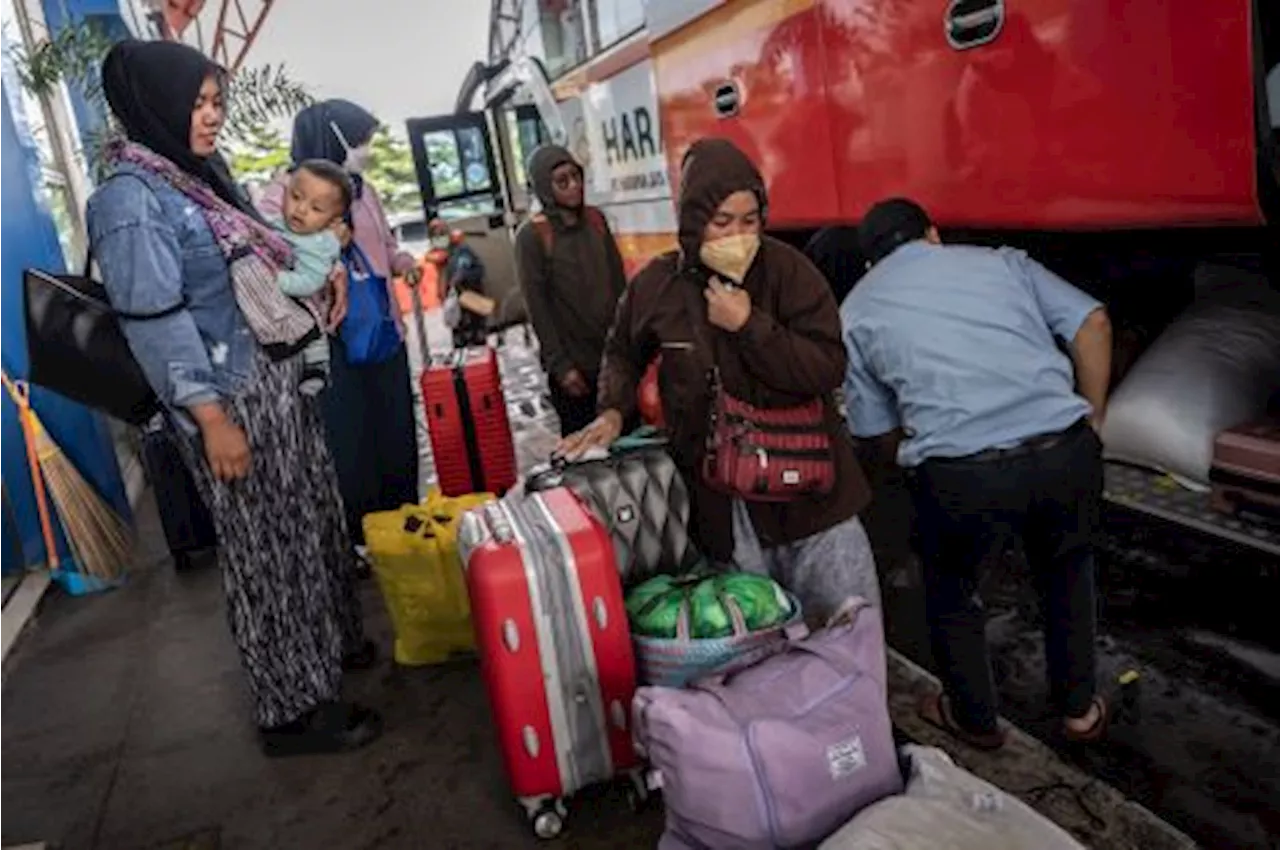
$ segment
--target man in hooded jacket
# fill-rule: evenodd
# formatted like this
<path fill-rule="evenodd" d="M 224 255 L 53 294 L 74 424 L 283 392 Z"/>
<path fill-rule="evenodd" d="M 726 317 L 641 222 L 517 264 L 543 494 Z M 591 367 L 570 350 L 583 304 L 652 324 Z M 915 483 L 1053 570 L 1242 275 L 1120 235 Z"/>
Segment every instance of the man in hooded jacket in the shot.
<path fill-rule="evenodd" d="M 583 169 L 567 149 L 550 144 L 533 152 L 527 170 L 543 210 L 521 225 L 515 240 L 516 268 L 535 332 L 539 338 L 542 362 L 548 378 L 551 400 L 560 419 L 562 435 L 572 434 L 592 422 L 596 414 L 597 390 L 596 384 L 608 329 L 613 321 L 616 305 L 627 284 L 623 264 L 612 234 L 600 211 L 585 205 Z"/>

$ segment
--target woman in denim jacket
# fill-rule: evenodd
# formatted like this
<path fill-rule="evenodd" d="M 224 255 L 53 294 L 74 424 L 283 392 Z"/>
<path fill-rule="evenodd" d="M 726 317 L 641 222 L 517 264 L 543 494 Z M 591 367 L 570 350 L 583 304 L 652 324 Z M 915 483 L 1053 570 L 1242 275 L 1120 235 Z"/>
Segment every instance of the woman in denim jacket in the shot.
<path fill-rule="evenodd" d="M 264 750 L 271 755 L 351 749 L 378 737 L 381 722 L 375 713 L 339 701 L 343 665 L 367 666 L 372 658 L 353 591 L 354 566 L 334 470 L 315 405 L 298 394 L 299 357 L 269 357 L 248 327 L 233 288 L 234 265 L 243 257 L 227 249 L 237 239 L 268 257 L 272 235 L 234 184 L 215 144 L 224 120 L 221 70 L 199 52 L 177 43 L 125 41 L 112 48 L 103 65 L 103 83 L 112 111 L 128 138 L 108 148 L 113 171 L 89 200 L 87 219 L 93 251 L 112 304 L 123 313 L 162 316 L 122 322 L 129 344 L 183 439 L 177 441 L 215 520 L 231 629 L 249 679 Z M 345 280 L 335 280 L 335 297 L 345 310 Z"/>
<path fill-rule="evenodd" d="M 417 434 L 407 350 L 403 343 L 383 362 L 357 364 L 350 361 L 340 337 L 331 343 L 331 383 L 322 397 L 324 417 L 353 540 L 363 543 L 362 516 L 372 512 L 395 509 L 419 499 L 419 467 Z M 416 285 L 421 273 L 413 256 L 399 249 L 375 188 L 361 176 L 378 123 L 374 116 L 361 107 L 346 100 L 331 99 L 308 106 L 294 118 L 291 152 L 294 165 L 311 159 L 328 160 L 349 170 L 356 190 L 350 213 L 350 228 L 341 234 L 344 246 L 353 241 L 367 258 L 372 274 L 386 278 L 389 304 L 397 303 L 392 287 L 393 276 L 402 275 L 410 285 Z M 280 178 L 267 187 L 258 205 L 265 215 L 276 215 L 282 207 L 287 179 Z M 403 338 L 404 327 L 396 310 L 392 313 Z"/>

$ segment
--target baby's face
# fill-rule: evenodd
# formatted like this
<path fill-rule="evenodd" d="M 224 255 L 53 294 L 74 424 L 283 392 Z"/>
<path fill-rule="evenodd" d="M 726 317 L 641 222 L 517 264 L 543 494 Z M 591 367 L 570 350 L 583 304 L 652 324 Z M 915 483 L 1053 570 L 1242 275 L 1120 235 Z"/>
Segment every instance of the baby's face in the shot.
<path fill-rule="evenodd" d="M 292 232 L 303 235 L 316 233 L 332 225 L 342 214 L 342 191 L 330 182 L 304 169 L 299 169 L 292 176 L 285 196 L 283 212 L 286 225 Z"/>

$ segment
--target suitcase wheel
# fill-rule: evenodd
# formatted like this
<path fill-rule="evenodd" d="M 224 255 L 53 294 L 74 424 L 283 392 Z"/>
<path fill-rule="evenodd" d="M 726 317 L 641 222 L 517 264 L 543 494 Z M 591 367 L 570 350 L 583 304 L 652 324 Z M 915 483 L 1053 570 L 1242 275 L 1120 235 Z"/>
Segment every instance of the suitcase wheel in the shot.
<path fill-rule="evenodd" d="M 549 799 L 536 809 L 529 809 L 528 814 L 531 826 L 536 837 L 542 840 L 550 840 L 556 838 L 563 832 L 567 811 L 562 801 L 555 799 Z"/>
<path fill-rule="evenodd" d="M 628 806 L 632 813 L 639 814 L 647 810 L 655 797 L 648 787 L 645 774 L 643 770 L 630 771 L 628 776 L 629 782 L 626 789 L 626 799 Z"/>

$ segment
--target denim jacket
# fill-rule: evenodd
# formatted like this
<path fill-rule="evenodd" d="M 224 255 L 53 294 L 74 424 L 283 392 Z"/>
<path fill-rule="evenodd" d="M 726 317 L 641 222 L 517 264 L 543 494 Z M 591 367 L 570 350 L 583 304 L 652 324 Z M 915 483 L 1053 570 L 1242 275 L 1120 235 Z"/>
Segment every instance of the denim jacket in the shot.
<path fill-rule="evenodd" d="M 195 424 L 184 412 L 186 408 L 238 394 L 253 375 L 257 344 L 234 299 L 227 263 L 199 208 L 162 179 L 137 166 L 125 162 L 99 186 L 87 203 L 87 224 L 92 252 L 112 305 L 121 312 L 136 314 L 160 313 L 184 302 L 187 308 L 156 319 L 122 320 L 123 333 L 154 390 L 168 409 L 184 413 L 176 418 L 186 430 L 194 432 Z"/>

